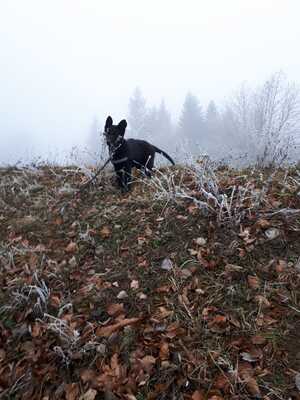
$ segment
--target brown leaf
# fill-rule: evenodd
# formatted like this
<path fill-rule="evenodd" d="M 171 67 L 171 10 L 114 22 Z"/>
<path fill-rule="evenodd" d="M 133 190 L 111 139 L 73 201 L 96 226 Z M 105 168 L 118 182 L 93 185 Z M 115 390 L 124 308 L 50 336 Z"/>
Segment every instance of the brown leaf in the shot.
<path fill-rule="evenodd" d="M 110 304 L 107 308 L 107 313 L 111 316 L 115 316 L 120 314 L 124 312 L 124 304 L 122 303 L 112 303 L 114 304 Z"/>
<path fill-rule="evenodd" d="M 261 398 L 261 393 L 259 387 L 255 378 L 250 378 L 245 381 L 245 385 L 248 392 L 253 396 L 255 396 L 255 398 Z"/>
<path fill-rule="evenodd" d="M 173 315 L 173 311 L 172 310 L 168 310 L 164 307 L 162 306 L 158 308 L 158 312 L 155 315 L 155 317 L 159 319 L 163 319 L 171 315 Z"/>
<path fill-rule="evenodd" d="M 270 222 L 268 220 L 264 219 L 260 219 L 256 222 L 255 226 L 256 224 L 256 227 L 263 229 L 268 229 L 266 228 L 270 227 Z"/>
<path fill-rule="evenodd" d="M 256 345 L 261 345 L 266 343 L 266 338 L 262 336 L 258 335 L 255 336 L 254 335 L 251 339 L 251 342 Z"/>
<path fill-rule="evenodd" d="M 227 393 L 230 387 L 230 380 L 226 373 L 220 373 L 217 377 L 215 382 L 214 383 L 214 388 L 221 390 L 223 390 L 223 392 Z"/>
<path fill-rule="evenodd" d="M 195 203 L 192 203 L 192 204 L 187 207 L 189 208 L 187 208 L 189 213 L 191 214 L 195 214 L 199 208 Z"/>
<path fill-rule="evenodd" d="M 287 267 L 287 262 L 283 260 L 278 260 L 278 261 L 275 267 L 277 273 L 281 273 L 285 271 Z"/>
<path fill-rule="evenodd" d="M 63 220 L 62 217 L 59 216 L 54 220 L 54 224 L 58 226 L 62 225 L 63 224 Z"/>
<path fill-rule="evenodd" d="M 78 247 L 76 243 L 74 242 L 70 242 L 65 249 L 66 252 L 69 253 L 73 253 L 77 251 L 78 249 Z"/>
<path fill-rule="evenodd" d="M 126 326 L 134 324 L 139 321 L 140 321 L 140 318 L 131 318 L 129 319 L 125 319 L 119 322 L 112 325 L 100 327 L 97 328 L 96 333 L 97 336 L 107 337 L 111 335 L 113 333 L 121 329 Z"/>
<path fill-rule="evenodd" d="M 158 293 L 167 293 L 171 290 L 170 286 L 164 285 L 166 286 L 162 286 L 156 289 L 155 291 Z"/>
<path fill-rule="evenodd" d="M 97 394 L 97 390 L 93 389 L 90 388 L 88 391 L 81 396 L 80 396 L 79 400 L 94 400 L 96 398 Z"/>
<path fill-rule="evenodd" d="M 208 324 L 209 328 L 211 326 L 218 325 L 222 326 L 226 325 L 227 321 L 227 320 L 226 316 L 220 315 L 216 315 Z"/>
<path fill-rule="evenodd" d="M 151 237 L 153 234 L 153 232 L 149 226 L 147 226 L 145 230 L 145 236 Z"/>
<path fill-rule="evenodd" d="M 130 288 L 133 289 L 138 289 L 139 287 L 139 281 L 137 280 L 132 280 L 130 284 Z"/>
<path fill-rule="evenodd" d="M 238 369 L 238 373 L 240 378 L 245 384 L 245 386 L 250 395 L 260 398 L 261 397 L 261 393 L 255 378 L 254 377 L 254 372 L 253 368 L 250 363 L 246 362 L 241 362 L 239 365 Z"/>
<path fill-rule="evenodd" d="M 78 399 L 79 391 L 79 385 L 76 383 L 72 383 L 70 384 L 66 384 L 65 387 L 65 394 L 66 400 L 76 400 Z"/>
<path fill-rule="evenodd" d="M 91 369 L 85 369 L 80 372 L 80 377 L 83 382 L 84 383 L 92 381 L 95 379 L 95 371 Z"/>
<path fill-rule="evenodd" d="M 3 361 L 4 360 L 6 356 L 6 351 L 5 353 L 4 349 L 1 348 L 0 351 L 0 361 Z"/>
<path fill-rule="evenodd" d="M 242 359 L 251 363 L 256 362 L 263 357 L 263 354 L 261 349 L 259 348 L 254 348 L 254 347 L 249 350 L 250 351 L 240 353 L 240 355 L 242 358 Z"/>
<path fill-rule="evenodd" d="M 112 370 L 116 370 L 119 366 L 118 355 L 116 352 L 111 358 L 111 363 L 110 361 L 111 367 Z"/>
<path fill-rule="evenodd" d="M 203 400 L 205 399 L 205 395 L 204 391 L 196 390 L 192 395 L 192 400 Z"/>
<path fill-rule="evenodd" d="M 242 327 L 241 326 L 240 322 L 235 318 L 232 316 L 231 315 L 228 319 L 230 323 L 234 326 L 238 328 Z"/>
<path fill-rule="evenodd" d="M 161 360 L 165 360 L 169 359 L 169 346 L 167 342 L 163 342 L 160 346 L 159 356 Z"/>
<path fill-rule="evenodd" d="M 248 284 L 251 289 L 258 289 L 260 286 L 260 281 L 258 277 L 257 276 L 253 276 L 249 275 L 247 278 Z"/>
<path fill-rule="evenodd" d="M 60 306 L 61 302 L 61 298 L 57 295 L 53 295 L 55 294 L 51 295 L 50 300 L 52 306 L 57 308 L 58 307 Z"/>
<path fill-rule="evenodd" d="M 110 237 L 111 235 L 111 230 L 108 226 L 104 226 L 100 231 L 100 236 L 102 239 L 106 239 Z"/>
<path fill-rule="evenodd" d="M 266 297 L 265 297 L 261 295 L 257 295 L 256 294 L 255 299 L 262 307 L 263 308 L 268 308 L 272 305 L 271 304 Z"/>
<path fill-rule="evenodd" d="M 142 367 L 145 371 L 149 373 L 152 369 L 155 363 L 156 363 L 156 359 L 152 356 L 151 355 L 147 355 L 140 360 Z"/>
<path fill-rule="evenodd" d="M 32 324 L 31 329 L 31 333 L 32 337 L 36 337 L 40 336 L 41 332 L 41 324 L 37 322 L 36 322 Z"/>

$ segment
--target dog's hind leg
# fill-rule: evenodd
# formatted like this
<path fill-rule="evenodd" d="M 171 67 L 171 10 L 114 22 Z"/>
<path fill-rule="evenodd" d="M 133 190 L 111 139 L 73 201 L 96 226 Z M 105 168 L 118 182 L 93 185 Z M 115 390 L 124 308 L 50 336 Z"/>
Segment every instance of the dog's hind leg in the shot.
<path fill-rule="evenodd" d="M 124 176 L 125 190 L 128 191 L 131 189 L 132 179 L 131 171 L 133 170 L 129 166 L 124 169 Z"/>

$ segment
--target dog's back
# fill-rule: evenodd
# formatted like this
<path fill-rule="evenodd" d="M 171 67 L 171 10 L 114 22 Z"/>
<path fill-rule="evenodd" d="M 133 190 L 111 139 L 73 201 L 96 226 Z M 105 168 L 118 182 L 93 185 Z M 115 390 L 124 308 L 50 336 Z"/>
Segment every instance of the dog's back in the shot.
<path fill-rule="evenodd" d="M 127 139 L 126 142 L 128 152 L 128 156 L 130 160 L 134 161 L 136 163 L 145 166 L 148 162 L 149 164 L 149 159 L 154 159 L 155 153 L 155 147 L 146 141 L 138 139 Z"/>

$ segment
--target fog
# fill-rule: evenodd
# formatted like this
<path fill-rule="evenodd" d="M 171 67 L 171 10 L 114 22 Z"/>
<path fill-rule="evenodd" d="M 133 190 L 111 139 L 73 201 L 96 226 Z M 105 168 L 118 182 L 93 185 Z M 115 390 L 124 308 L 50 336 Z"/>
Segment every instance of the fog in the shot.
<path fill-rule="evenodd" d="M 242 82 L 246 81 L 251 88 L 261 85 L 275 72 L 283 70 L 290 81 L 300 82 L 299 24 L 300 4 L 298 0 L 259 0 L 161 1 L 155 0 L 149 1 L 53 0 L 49 1 L 27 0 L 2 0 L 0 4 L 0 48 L 1 52 L 0 75 L 0 163 L 13 163 L 19 160 L 38 157 L 58 159 L 70 153 L 72 146 L 82 148 L 91 142 L 91 134 L 97 135 L 97 129 L 103 125 L 107 115 L 111 114 L 116 121 L 130 116 L 129 105 L 137 87 L 146 103 L 148 113 L 166 108 L 170 121 L 161 125 L 172 131 L 173 138 L 180 139 L 180 120 L 187 92 L 197 97 L 203 116 L 212 99 L 224 113 L 226 103 Z M 166 133 L 157 132 L 153 127 L 153 139 L 164 145 L 168 144 L 162 140 Z M 129 131 L 136 137 L 132 122 Z M 147 138 L 151 140 L 151 130 L 148 126 Z M 215 144 L 209 143 L 210 149 Z"/>

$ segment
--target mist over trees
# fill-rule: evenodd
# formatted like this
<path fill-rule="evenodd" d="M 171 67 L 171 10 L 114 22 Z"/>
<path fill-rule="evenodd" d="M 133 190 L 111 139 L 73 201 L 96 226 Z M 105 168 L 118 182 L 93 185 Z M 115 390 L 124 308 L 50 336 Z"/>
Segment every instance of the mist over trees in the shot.
<path fill-rule="evenodd" d="M 180 116 L 172 116 L 164 99 L 157 105 L 149 105 L 140 88 L 136 88 L 129 100 L 127 117 L 128 125 L 126 136 L 147 140 L 156 145 L 171 152 L 180 160 L 181 153 L 185 152 L 195 157 L 205 153 L 215 160 L 235 161 L 242 165 L 257 164 L 264 166 L 272 164 L 279 164 L 286 161 L 299 159 L 298 153 L 300 142 L 300 124 L 299 89 L 297 85 L 288 81 L 284 74 L 276 73 L 258 87 L 252 88 L 244 84 L 223 104 L 218 105 L 213 99 L 205 106 L 201 103 L 201 99 L 192 92 L 188 92 L 183 100 Z M 99 133 L 103 128 L 95 118 L 90 127 L 88 146 L 93 151 L 100 146 L 101 140 Z"/>

